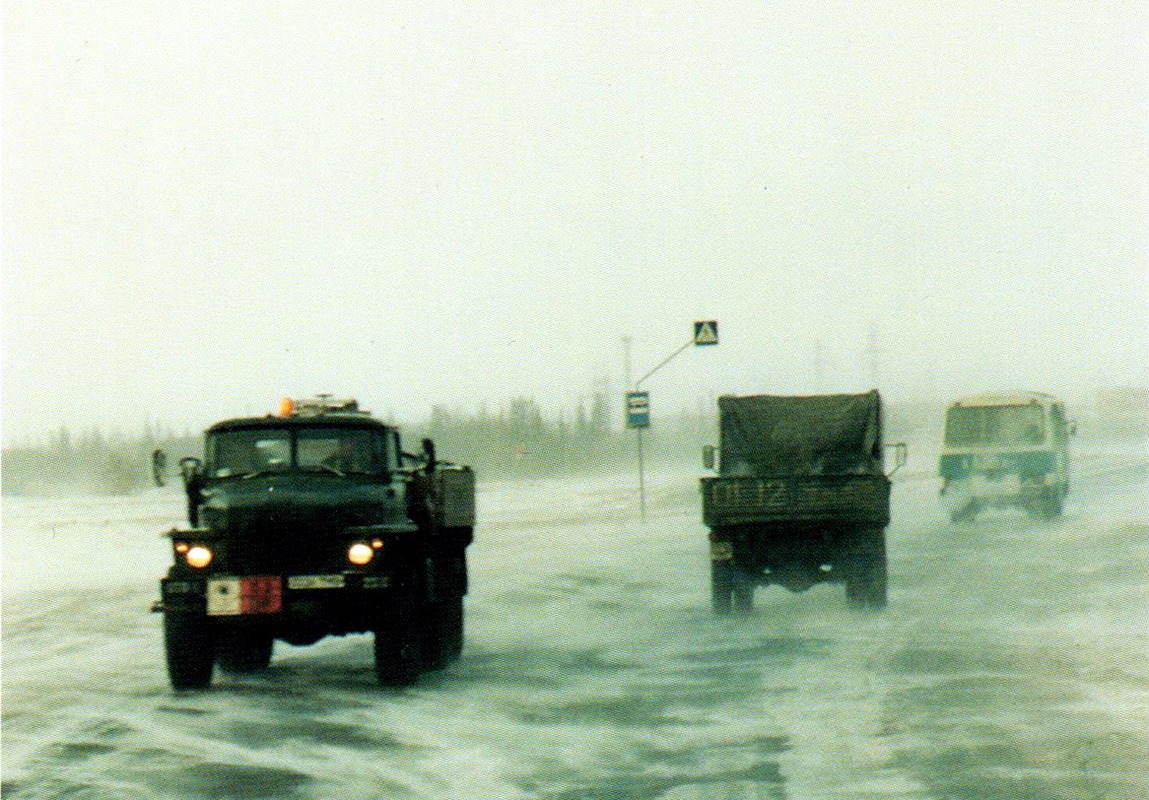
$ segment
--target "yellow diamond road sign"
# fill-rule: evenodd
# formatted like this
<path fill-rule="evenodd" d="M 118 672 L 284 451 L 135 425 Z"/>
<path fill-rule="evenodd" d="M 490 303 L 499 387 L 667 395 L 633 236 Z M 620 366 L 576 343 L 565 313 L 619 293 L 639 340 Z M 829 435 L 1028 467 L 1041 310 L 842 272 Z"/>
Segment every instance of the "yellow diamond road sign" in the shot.
<path fill-rule="evenodd" d="M 694 324 L 694 332 L 693 343 L 698 346 L 705 345 L 714 345 L 718 344 L 718 323 L 714 320 L 696 321 Z"/>

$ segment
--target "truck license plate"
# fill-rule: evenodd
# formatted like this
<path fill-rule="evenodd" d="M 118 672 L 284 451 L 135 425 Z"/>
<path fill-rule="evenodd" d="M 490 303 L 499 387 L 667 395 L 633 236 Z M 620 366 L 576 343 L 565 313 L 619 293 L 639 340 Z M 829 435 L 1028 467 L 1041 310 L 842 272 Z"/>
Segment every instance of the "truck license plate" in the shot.
<path fill-rule="evenodd" d="M 282 608 L 282 582 L 278 576 L 250 576 L 230 578 L 211 578 L 207 583 L 207 614 L 214 616 L 231 616 L 247 614 L 259 614 L 278 613 Z"/>
<path fill-rule="evenodd" d="M 343 575 L 339 574 L 331 575 L 306 575 L 292 576 L 288 577 L 288 589 L 324 589 L 343 588 L 345 585 L 345 579 Z"/>

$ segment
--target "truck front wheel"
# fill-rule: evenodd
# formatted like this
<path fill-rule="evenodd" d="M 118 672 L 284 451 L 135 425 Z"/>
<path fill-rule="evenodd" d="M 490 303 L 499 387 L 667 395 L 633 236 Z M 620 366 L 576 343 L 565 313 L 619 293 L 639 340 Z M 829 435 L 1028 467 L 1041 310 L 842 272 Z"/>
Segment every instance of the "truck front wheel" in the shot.
<path fill-rule="evenodd" d="M 374 652 L 376 673 L 379 684 L 385 686 L 405 686 L 414 683 L 418 677 L 423 664 L 423 628 L 426 622 L 421 605 L 415 595 L 415 586 L 399 586 L 392 606 L 381 611 L 374 632 Z"/>
<path fill-rule="evenodd" d="M 164 635 L 167 667 L 172 687 L 178 690 L 187 689 L 200 689 L 210 687 L 215 656 L 215 645 L 211 620 L 199 613 L 168 610 L 164 612 Z"/>
<path fill-rule="evenodd" d="M 954 510 L 950 514 L 950 518 L 951 522 L 956 524 L 967 523 L 972 523 L 976 518 L 980 510 L 980 503 L 975 500 L 971 500 L 964 505 Z"/>

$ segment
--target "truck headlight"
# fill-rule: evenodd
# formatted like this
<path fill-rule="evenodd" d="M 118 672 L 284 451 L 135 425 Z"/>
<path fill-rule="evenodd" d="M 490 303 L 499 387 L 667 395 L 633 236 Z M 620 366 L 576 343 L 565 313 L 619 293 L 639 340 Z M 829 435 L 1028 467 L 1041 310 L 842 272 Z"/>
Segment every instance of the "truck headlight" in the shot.
<path fill-rule="evenodd" d="M 348 551 L 348 560 L 353 564 L 361 566 L 370 562 L 374 554 L 373 548 L 367 544 L 360 542 L 352 545 Z"/>
<path fill-rule="evenodd" d="M 201 545 L 196 545 L 189 548 L 185 554 L 186 561 L 191 567 L 198 568 L 205 567 L 212 562 L 213 555 L 210 549 Z"/>

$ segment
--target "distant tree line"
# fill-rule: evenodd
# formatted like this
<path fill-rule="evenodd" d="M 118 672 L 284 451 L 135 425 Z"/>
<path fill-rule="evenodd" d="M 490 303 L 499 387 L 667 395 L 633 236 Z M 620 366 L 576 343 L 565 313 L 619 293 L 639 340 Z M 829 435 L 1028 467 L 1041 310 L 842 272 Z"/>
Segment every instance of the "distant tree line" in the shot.
<path fill-rule="evenodd" d="M 178 435 L 162 426 L 148 425 L 135 434 L 106 433 L 94 428 L 75 434 L 63 427 L 42 444 L 4 448 L 0 478 L 0 487 L 5 495 L 75 492 L 115 495 L 130 494 L 151 484 L 151 453 L 160 448 L 177 457 L 198 453 L 199 438 L 188 434 Z"/>
<path fill-rule="evenodd" d="M 583 472 L 620 470 L 634 466 L 636 432 L 621 429 L 622 401 L 612 404 L 603 392 L 578 401 L 572 410 L 547 413 L 533 398 L 517 397 L 496 410 L 464 411 L 435 406 L 426 420 L 412 425 L 399 421 L 407 451 L 417 452 L 422 437 L 434 438 L 440 459 L 472 465 L 483 478 L 546 477 Z M 168 472 L 175 480 L 175 465 L 181 457 L 202 454 L 200 434 L 179 433 L 151 424 L 135 434 L 105 433 L 95 428 L 76 434 L 63 427 L 41 444 L 3 449 L 0 489 L 7 495 L 73 492 L 120 495 L 141 491 L 152 484 L 151 453 L 160 448 L 168 455 Z M 653 463 L 684 458 L 687 444 L 694 461 L 703 442 L 712 440 L 713 420 L 683 415 L 658 423 L 645 433 L 645 456 Z"/>
<path fill-rule="evenodd" d="M 436 406 L 426 423 L 411 432 L 434 439 L 442 458 L 470 464 L 487 475 L 512 477 L 547 476 L 592 472 L 607 472 L 630 468 L 636 456 L 636 432 L 621 427 L 622 399 L 612 405 L 605 393 L 596 393 L 588 400 L 580 401 L 571 413 L 546 414 L 532 398 L 518 397 L 497 411 L 459 412 Z M 682 415 L 657 422 L 644 433 L 646 441 L 645 455 L 655 462 L 675 461 L 686 457 L 686 451 L 696 455 L 702 443 L 712 436 L 714 420 Z M 409 435 L 408 447 L 415 446 Z"/>
<path fill-rule="evenodd" d="M 599 392 L 579 400 L 571 410 L 547 412 L 531 397 L 516 397 L 497 409 L 457 410 L 435 405 L 427 419 L 414 425 L 399 421 L 407 451 L 417 452 L 422 436 L 434 439 L 440 459 L 471 465 L 483 479 L 547 477 L 596 472 L 633 471 L 637 462 L 637 433 L 622 426 L 622 398 Z M 116 495 L 135 493 L 151 485 L 151 453 L 160 448 L 168 454 L 168 472 L 174 480 L 179 458 L 202 453 L 200 434 L 176 433 L 159 425 L 149 425 L 133 435 L 89 430 L 75 435 L 63 427 L 42 444 L 3 449 L 0 487 L 6 495 L 76 492 Z M 716 409 L 655 417 L 643 436 L 644 457 L 651 469 L 676 465 L 699 468 L 702 445 L 718 443 Z M 928 417 L 939 416 L 935 408 L 886 406 L 886 441 L 896 441 L 921 428 Z"/>

